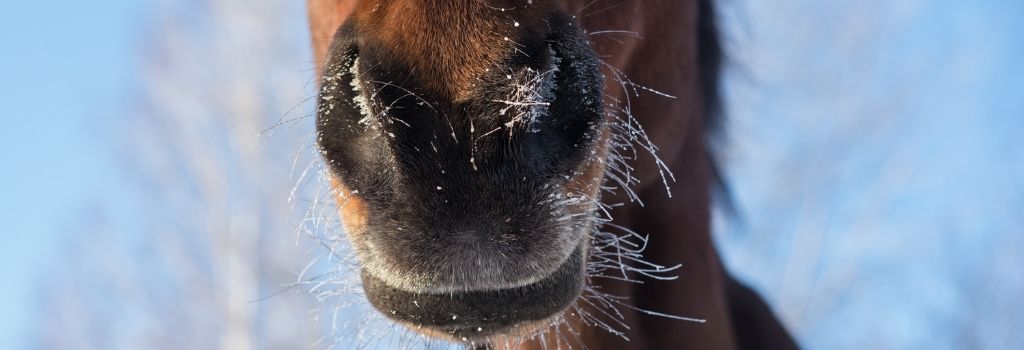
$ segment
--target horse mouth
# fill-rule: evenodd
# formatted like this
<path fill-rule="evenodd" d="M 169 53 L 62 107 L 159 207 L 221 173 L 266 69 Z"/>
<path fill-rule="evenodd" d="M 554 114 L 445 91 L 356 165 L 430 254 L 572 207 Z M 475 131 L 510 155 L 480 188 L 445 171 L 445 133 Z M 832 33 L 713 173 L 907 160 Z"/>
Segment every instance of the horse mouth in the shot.
<path fill-rule="evenodd" d="M 585 242 L 580 244 L 568 258 L 556 271 L 534 283 L 519 287 L 494 290 L 457 292 L 436 294 L 411 292 L 392 287 L 366 271 L 362 271 L 363 287 L 371 304 L 384 315 L 426 335 L 464 342 L 479 342 L 499 336 L 514 336 L 527 335 L 546 326 L 568 308 L 579 297 L 585 284 L 585 263 L 587 247 Z"/>

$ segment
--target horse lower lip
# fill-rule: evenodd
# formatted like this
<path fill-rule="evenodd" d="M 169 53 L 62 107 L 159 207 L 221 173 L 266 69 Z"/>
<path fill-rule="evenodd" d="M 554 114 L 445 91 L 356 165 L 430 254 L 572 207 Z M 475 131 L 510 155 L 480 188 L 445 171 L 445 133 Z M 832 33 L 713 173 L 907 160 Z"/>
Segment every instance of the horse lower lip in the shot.
<path fill-rule="evenodd" d="M 364 270 L 362 274 L 363 287 L 371 304 L 386 316 L 416 328 L 424 327 L 434 333 L 445 334 L 455 339 L 479 339 L 507 333 L 516 327 L 550 318 L 568 307 L 580 294 L 584 284 L 584 272 L 585 246 L 582 242 L 557 271 L 545 278 L 530 285 L 514 288 L 490 291 L 475 291 L 441 294 L 426 294 L 409 292 L 390 287 Z"/>

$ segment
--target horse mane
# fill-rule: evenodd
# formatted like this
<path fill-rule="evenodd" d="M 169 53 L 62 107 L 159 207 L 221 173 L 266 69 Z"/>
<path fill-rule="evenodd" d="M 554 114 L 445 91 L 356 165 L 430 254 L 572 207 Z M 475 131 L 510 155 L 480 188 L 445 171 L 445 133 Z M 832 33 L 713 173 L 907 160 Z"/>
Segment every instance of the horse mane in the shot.
<path fill-rule="evenodd" d="M 727 214 L 736 216 L 738 211 L 724 172 L 716 156 L 718 146 L 723 142 L 725 130 L 726 116 L 722 105 L 720 80 L 725 54 L 722 47 L 718 23 L 718 12 L 713 0 L 698 0 L 698 57 L 700 68 L 700 80 L 702 95 L 703 117 L 703 126 L 705 130 L 705 146 L 711 174 L 711 188 L 715 202 L 721 205 Z"/>

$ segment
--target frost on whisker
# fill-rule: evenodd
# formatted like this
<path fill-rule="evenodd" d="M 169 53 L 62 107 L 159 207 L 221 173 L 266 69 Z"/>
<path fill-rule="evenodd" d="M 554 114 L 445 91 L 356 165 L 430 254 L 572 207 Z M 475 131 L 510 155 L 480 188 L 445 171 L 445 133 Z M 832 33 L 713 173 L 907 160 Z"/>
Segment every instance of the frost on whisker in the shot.
<path fill-rule="evenodd" d="M 310 252 L 314 259 L 295 274 L 295 282 L 285 286 L 283 290 L 298 289 L 315 297 L 321 307 L 310 311 L 310 317 L 318 325 L 329 327 L 333 331 L 312 345 L 318 348 L 337 349 L 382 348 L 416 348 L 423 344 L 436 342 L 396 324 L 374 310 L 366 299 L 361 283 L 360 268 L 354 249 L 345 236 L 337 210 L 348 205 L 346 195 L 337 192 L 330 184 L 329 168 L 322 157 L 309 151 L 317 148 L 316 143 L 307 139 L 293 160 L 291 177 L 294 184 L 289 197 L 289 203 L 294 212 L 300 213 L 301 217 L 292 223 L 295 236 L 301 236 L 313 243 L 317 252 Z"/>
<path fill-rule="evenodd" d="M 612 129 L 612 146 L 617 146 L 609 155 L 610 159 L 609 163 L 619 163 L 618 170 L 626 172 L 617 174 L 623 176 L 621 185 L 633 201 L 640 201 L 630 188 L 637 180 L 628 176 L 632 171 L 625 162 L 637 159 L 637 146 L 651 156 L 654 160 L 667 195 L 672 196 L 669 181 L 676 182 L 675 176 L 658 154 L 658 149 L 632 111 L 632 97 L 638 97 L 640 91 L 645 91 L 667 98 L 675 99 L 674 96 L 634 83 L 620 70 L 607 62 L 601 61 L 602 65 L 611 73 L 611 78 L 621 88 L 624 98 L 620 99 L 606 93 L 605 113 Z"/>
<path fill-rule="evenodd" d="M 492 101 L 506 105 L 499 110 L 499 115 L 507 117 L 508 121 L 504 125 L 509 131 L 510 138 L 517 127 L 525 128 L 528 132 L 537 132 L 534 126 L 537 121 L 548 114 L 550 104 L 554 99 L 557 77 L 559 73 L 559 58 L 551 51 L 552 60 L 546 69 L 540 72 L 529 67 L 518 72 L 509 72 L 506 76 L 511 82 L 512 88 L 508 98 Z"/>
<path fill-rule="evenodd" d="M 586 271 L 588 281 L 582 294 L 570 309 L 563 313 L 558 324 L 554 324 L 543 332 L 560 336 L 564 334 L 561 327 L 572 324 L 567 321 L 570 317 L 589 327 L 596 327 L 627 340 L 626 332 L 629 328 L 622 310 L 628 310 L 649 315 L 685 321 L 702 323 L 706 320 L 669 314 L 639 308 L 629 303 L 628 298 L 603 291 L 599 285 L 589 282 L 599 279 L 610 279 L 630 283 L 643 284 L 647 280 L 673 280 L 678 277 L 674 274 L 682 265 L 662 265 L 645 259 L 643 255 L 650 237 L 613 223 L 612 209 L 622 203 L 607 203 L 600 198 L 602 193 L 612 194 L 622 190 L 630 201 L 644 205 L 633 189 L 639 183 L 633 165 L 641 152 L 647 153 L 654 159 L 667 195 L 671 196 L 669 181 L 676 181 L 667 164 L 658 157 L 658 150 L 637 118 L 633 115 L 631 98 L 638 96 L 641 91 L 669 98 L 673 97 L 630 81 L 623 72 L 607 63 L 602 62 L 611 73 L 610 77 L 622 90 L 622 100 L 611 94 L 605 95 L 605 114 L 610 133 L 604 159 L 595 151 L 591 153 L 590 162 L 599 162 L 605 171 L 598 198 L 590 198 L 586 193 L 570 193 L 570 197 L 578 204 L 590 204 L 595 222 L 590 231 L 591 251 L 587 262 Z"/>

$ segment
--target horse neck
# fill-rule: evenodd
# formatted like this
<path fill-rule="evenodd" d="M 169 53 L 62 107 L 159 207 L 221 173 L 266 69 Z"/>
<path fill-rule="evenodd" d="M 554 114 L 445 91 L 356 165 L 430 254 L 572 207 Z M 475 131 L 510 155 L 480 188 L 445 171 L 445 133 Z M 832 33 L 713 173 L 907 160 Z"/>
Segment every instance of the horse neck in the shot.
<path fill-rule="evenodd" d="M 598 55 L 604 55 L 633 82 L 675 97 L 669 98 L 651 93 L 629 94 L 631 110 L 659 150 L 658 154 L 675 177 L 675 181 L 668 180 L 671 197 L 667 194 L 655 161 L 645 154 L 631 163 L 640 182 L 635 190 L 643 205 L 628 200 L 622 192 L 606 198 L 607 203 L 627 203 L 611 212 L 616 224 L 650 236 L 644 255 L 646 260 L 663 265 L 683 264 L 677 279 L 670 281 L 645 280 L 644 285 L 604 279 L 594 279 L 594 283 L 613 295 L 627 296 L 635 308 L 674 315 L 704 319 L 705 323 L 675 320 L 621 308 L 630 330 L 626 332 L 629 342 L 601 331 L 590 332 L 585 340 L 589 349 L 658 348 L 675 348 L 689 343 L 698 348 L 733 348 L 734 344 L 725 293 L 725 275 L 710 235 L 710 211 L 711 163 L 706 149 L 704 123 L 706 94 L 715 93 L 702 83 L 702 69 L 708 69 L 699 52 L 699 4 L 695 2 L 667 0 L 656 6 L 648 2 L 628 1 L 603 15 L 586 16 L 587 9 L 580 16 L 584 27 L 592 33 L 610 30 L 625 30 L 635 32 L 641 37 L 592 38 Z M 622 105 L 627 95 L 615 80 L 610 78 L 606 90 Z M 624 0 L 600 0 L 610 6 Z"/>

